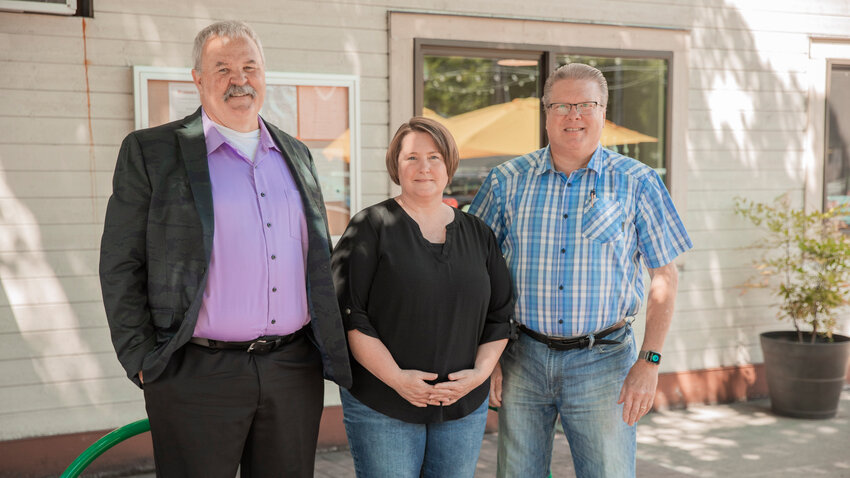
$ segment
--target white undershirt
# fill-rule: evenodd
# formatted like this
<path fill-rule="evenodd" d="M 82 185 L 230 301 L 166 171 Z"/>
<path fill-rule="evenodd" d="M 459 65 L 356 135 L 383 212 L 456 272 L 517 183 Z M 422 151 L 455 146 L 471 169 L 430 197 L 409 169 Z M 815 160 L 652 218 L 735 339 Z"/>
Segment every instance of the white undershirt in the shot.
<path fill-rule="evenodd" d="M 260 128 L 249 132 L 240 132 L 223 126 L 216 123 L 213 124 L 217 129 L 226 139 L 229 144 L 235 148 L 251 161 L 254 161 L 260 138 Z"/>

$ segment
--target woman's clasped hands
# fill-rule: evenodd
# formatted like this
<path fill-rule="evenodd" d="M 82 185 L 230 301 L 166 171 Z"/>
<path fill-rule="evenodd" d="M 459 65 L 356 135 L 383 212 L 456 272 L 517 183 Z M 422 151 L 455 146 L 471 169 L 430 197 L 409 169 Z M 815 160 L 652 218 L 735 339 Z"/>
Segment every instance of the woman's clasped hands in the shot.
<path fill-rule="evenodd" d="M 429 405 L 438 406 L 447 406 L 453 404 L 484 382 L 489 375 L 479 369 L 466 369 L 448 374 L 448 381 L 432 384 L 427 382 L 438 379 L 438 374 L 416 370 L 401 370 L 391 387 L 401 396 L 410 403 L 418 407 L 425 407 Z"/>

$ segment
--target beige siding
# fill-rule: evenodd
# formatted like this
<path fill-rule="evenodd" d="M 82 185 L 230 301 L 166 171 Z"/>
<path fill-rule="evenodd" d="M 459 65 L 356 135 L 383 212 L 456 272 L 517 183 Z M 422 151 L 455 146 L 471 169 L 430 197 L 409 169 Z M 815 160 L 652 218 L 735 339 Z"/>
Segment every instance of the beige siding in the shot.
<path fill-rule="evenodd" d="M 444 12 L 457 15 L 424 15 L 416 27 L 425 32 L 448 32 L 444 36 L 497 42 L 512 37 L 520 43 L 631 48 L 640 40 L 645 49 L 666 49 L 664 31 L 687 32 L 686 81 L 674 82 L 688 126 L 670 140 L 682 142 L 682 153 L 674 159 L 674 193 L 696 246 L 683 259 L 676 317 L 665 348 L 664 372 L 761 362 L 757 333 L 777 326 L 771 296 L 763 290 L 742 294 L 736 286 L 749 275 L 752 252 L 744 248 L 755 235 L 754 229 L 732 213 L 732 199 L 738 195 L 765 201 L 790 190 L 797 202 L 802 201 L 810 145 L 804 133 L 812 124 L 809 67 L 810 37 L 850 36 L 850 5 L 842 0 L 799 3 L 794 0 L 685 0 L 568 2 L 526 1 L 519 12 L 516 0 L 300 0 L 250 2 L 237 6 L 231 1 L 118 0 L 95 3 L 96 18 L 84 20 L 50 15 L 0 13 L 0 132 L 0 418 L 0 440 L 108 428 L 126 423 L 144 415 L 141 393 L 126 379 L 113 354 L 100 300 L 96 258 L 117 147 L 134 125 L 132 65 L 189 67 L 193 33 L 214 20 L 239 17 L 252 23 L 263 39 L 269 71 L 354 74 L 360 77 L 362 205 L 369 205 L 387 197 L 390 190 L 384 171 L 384 149 L 394 128 L 394 111 L 409 110 L 409 92 L 392 98 L 389 89 L 400 79 L 390 72 L 409 66 L 391 63 L 390 11 Z M 492 27 L 498 18 L 522 20 L 509 30 Z M 326 403 L 339 403 L 333 387 L 327 388 Z M 625 25 L 639 28 L 602 27 L 597 25 Z M 412 49 L 401 52 L 409 63 Z"/>

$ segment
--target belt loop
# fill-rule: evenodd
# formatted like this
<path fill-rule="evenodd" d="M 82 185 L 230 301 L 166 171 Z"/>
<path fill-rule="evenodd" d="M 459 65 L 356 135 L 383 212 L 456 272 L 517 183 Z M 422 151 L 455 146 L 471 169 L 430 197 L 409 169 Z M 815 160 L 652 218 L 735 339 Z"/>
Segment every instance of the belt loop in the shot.
<path fill-rule="evenodd" d="M 592 349 L 593 346 L 595 342 L 595 338 L 594 334 L 590 333 L 591 334 L 588 334 L 589 343 L 588 346 L 588 350 Z"/>

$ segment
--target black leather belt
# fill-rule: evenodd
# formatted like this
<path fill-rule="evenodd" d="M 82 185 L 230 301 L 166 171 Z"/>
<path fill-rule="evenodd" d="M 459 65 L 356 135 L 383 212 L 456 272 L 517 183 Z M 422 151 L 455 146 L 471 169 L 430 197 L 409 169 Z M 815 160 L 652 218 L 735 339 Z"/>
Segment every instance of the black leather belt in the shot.
<path fill-rule="evenodd" d="M 596 344 L 619 344 L 619 341 L 602 339 L 604 337 L 623 327 L 627 323 L 627 319 L 623 319 L 612 326 L 595 333 L 581 336 L 566 338 L 548 336 L 531 330 L 521 324 L 517 327 L 525 334 L 537 341 L 546 344 L 550 349 L 559 350 L 567 350 L 585 348 L 589 348 Z"/>
<path fill-rule="evenodd" d="M 306 326 L 301 329 L 291 334 L 280 336 L 266 336 L 260 337 L 252 341 L 236 342 L 221 341 L 197 337 L 191 337 L 190 343 L 213 349 L 242 350 L 246 352 L 260 355 L 268 353 L 282 346 L 290 343 L 305 334 L 309 326 Z"/>

